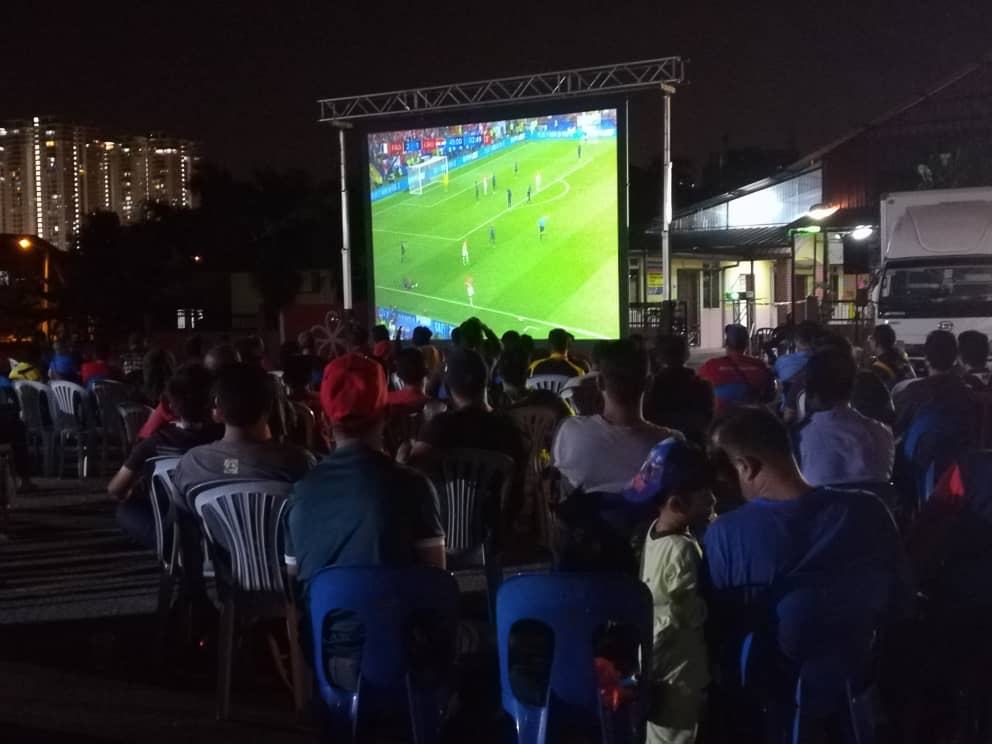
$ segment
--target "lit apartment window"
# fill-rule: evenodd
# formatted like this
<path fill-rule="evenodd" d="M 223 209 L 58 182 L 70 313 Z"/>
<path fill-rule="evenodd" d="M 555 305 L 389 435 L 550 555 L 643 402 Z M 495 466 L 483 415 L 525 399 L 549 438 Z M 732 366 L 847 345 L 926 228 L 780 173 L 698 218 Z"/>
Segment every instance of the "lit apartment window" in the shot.
<path fill-rule="evenodd" d="M 194 329 L 202 325 L 204 317 L 204 313 L 203 309 L 181 308 L 177 310 L 177 329 L 181 330 Z"/>

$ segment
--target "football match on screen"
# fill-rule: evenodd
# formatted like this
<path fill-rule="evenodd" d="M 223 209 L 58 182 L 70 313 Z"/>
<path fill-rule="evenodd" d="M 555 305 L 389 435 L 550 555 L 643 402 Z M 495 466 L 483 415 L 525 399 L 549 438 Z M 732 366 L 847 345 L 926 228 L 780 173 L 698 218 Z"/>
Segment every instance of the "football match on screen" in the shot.
<path fill-rule="evenodd" d="M 376 313 L 382 323 L 407 331 L 423 324 L 443 338 L 466 317 L 475 315 L 497 332 L 513 329 L 544 337 L 551 328 L 565 328 L 578 339 L 616 338 L 619 332 L 618 179 L 616 109 L 369 134 L 368 147 Z"/>

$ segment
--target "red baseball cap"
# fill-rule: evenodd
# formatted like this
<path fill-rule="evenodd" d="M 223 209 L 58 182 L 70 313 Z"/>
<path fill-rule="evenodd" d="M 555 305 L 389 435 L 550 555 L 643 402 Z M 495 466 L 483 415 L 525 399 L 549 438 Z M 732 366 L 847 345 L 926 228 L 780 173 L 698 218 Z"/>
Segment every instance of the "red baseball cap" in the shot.
<path fill-rule="evenodd" d="M 360 354 L 352 352 L 336 358 L 325 367 L 320 392 L 320 399 L 324 412 L 332 423 L 362 422 L 375 419 L 383 414 L 386 406 L 387 388 L 384 370 L 378 362 Z"/>

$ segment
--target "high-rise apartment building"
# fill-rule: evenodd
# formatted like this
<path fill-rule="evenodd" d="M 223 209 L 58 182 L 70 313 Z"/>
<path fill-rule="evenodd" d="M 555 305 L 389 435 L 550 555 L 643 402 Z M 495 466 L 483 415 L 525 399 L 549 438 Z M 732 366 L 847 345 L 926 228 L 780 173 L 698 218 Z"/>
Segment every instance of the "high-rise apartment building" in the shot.
<path fill-rule="evenodd" d="M 194 142 L 156 135 L 108 139 L 85 127 L 35 117 L 31 121 L 14 122 L 0 127 L 0 233 L 32 233 L 66 250 L 80 227 L 83 215 L 94 210 L 114 211 L 125 224 L 140 219 L 142 204 L 150 202 L 163 202 L 182 207 L 194 206 L 189 181 L 197 155 Z"/>

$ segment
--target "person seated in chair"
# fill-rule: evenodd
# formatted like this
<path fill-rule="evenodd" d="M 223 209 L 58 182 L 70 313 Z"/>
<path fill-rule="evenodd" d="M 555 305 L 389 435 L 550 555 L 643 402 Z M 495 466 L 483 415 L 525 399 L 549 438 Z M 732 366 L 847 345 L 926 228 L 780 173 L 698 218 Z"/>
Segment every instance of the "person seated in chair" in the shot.
<path fill-rule="evenodd" d="M 712 448 L 736 475 L 746 504 L 715 519 L 704 536 L 704 578 L 710 615 L 710 651 L 715 665 L 722 670 L 722 687 L 732 690 L 741 678 L 741 653 L 745 636 L 754 635 L 777 661 L 771 666 L 787 676 L 812 655 L 819 654 L 826 639 L 840 652 L 855 647 L 890 620 L 905 617 L 915 596 L 908 565 L 892 515 L 879 499 L 865 492 L 814 488 L 804 479 L 796 463 L 785 426 L 767 409 L 741 406 L 713 425 Z M 790 621 L 786 634 L 776 613 L 784 599 L 809 596 L 823 605 L 807 607 L 807 633 Z M 778 680 L 795 695 L 795 678 Z M 819 618 L 830 624 L 820 629 Z"/>
<path fill-rule="evenodd" d="M 498 532 L 504 527 L 511 524 L 522 504 L 525 475 L 528 462 L 528 450 L 522 433 L 510 417 L 492 410 L 487 401 L 488 370 L 481 354 L 469 349 L 460 348 L 452 351 L 448 356 L 445 385 L 456 408 L 436 415 L 425 424 L 414 443 L 399 448 L 398 459 L 402 462 L 408 462 L 431 473 L 436 472 L 438 463 L 447 451 L 466 448 L 491 451 L 509 456 L 515 462 L 507 511 L 493 526 Z"/>
<path fill-rule="evenodd" d="M 888 483 L 892 476 L 895 454 L 893 435 L 889 428 L 855 410 L 850 404 L 858 367 L 849 349 L 827 347 L 814 353 L 806 363 L 806 386 L 809 408 L 813 412 L 808 422 L 799 431 L 799 449 L 802 472 L 807 482 L 814 486 L 839 486 L 849 484 L 875 484 Z"/>
<path fill-rule="evenodd" d="M 661 368 L 653 377 L 645 397 L 644 410 L 646 419 L 658 425 L 671 427 L 683 432 L 689 439 L 699 444 L 703 444 L 706 432 L 714 416 L 715 399 L 712 385 L 686 366 L 690 353 L 687 337 L 680 335 L 664 335 L 657 338 L 656 353 Z"/>
<path fill-rule="evenodd" d="M 427 367 L 421 350 L 414 347 L 407 347 L 396 354 L 394 364 L 396 376 L 403 385 L 399 390 L 389 391 L 387 395 L 387 403 L 392 411 L 412 413 L 422 410 L 424 405 L 428 400 L 425 390 L 427 378 Z"/>
<path fill-rule="evenodd" d="M 975 396 L 961 377 L 954 372 L 958 356 L 957 340 L 950 331 L 938 330 L 930 333 L 925 342 L 924 353 L 930 375 L 905 387 L 894 395 L 895 415 L 894 432 L 898 440 L 905 436 L 917 415 L 925 408 L 938 407 L 959 422 L 964 436 L 973 441 L 977 434 L 978 418 Z"/>
<path fill-rule="evenodd" d="M 355 352 L 335 358 L 326 368 L 320 394 L 323 409 L 332 427 L 337 448 L 293 487 L 286 519 L 286 561 L 289 572 L 298 580 L 304 598 L 313 575 L 325 566 L 400 566 L 420 564 L 444 568 L 446 560 L 444 535 L 437 492 L 423 474 L 392 461 L 383 451 L 383 437 L 387 402 L 385 374 L 377 362 Z M 362 640 L 361 629 L 339 613 L 325 636 L 324 649 L 332 683 L 347 690 L 357 689 Z"/>
<path fill-rule="evenodd" d="M 525 350 L 518 347 L 512 347 L 503 351 L 499 360 L 497 370 L 502 382 L 502 391 L 497 408 L 504 411 L 531 406 L 537 406 L 553 410 L 557 422 L 571 414 L 570 410 L 560 396 L 548 389 L 528 389 L 526 385 L 528 373 L 528 356 Z"/>
<path fill-rule="evenodd" d="M 989 386 L 990 372 L 988 368 L 988 359 L 990 351 L 989 339 L 987 335 L 975 330 L 969 330 L 961 333 L 958 337 L 958 342 L 961 365 L 963 369 L 963 378 L 966 385 L 974 392 L 982 393 L 989 392 Z"/>
<path fill-rule="evenodd" d="M 556 375 L 568 377 L 576 377 L 585 374 L 586 370 L 569 359 L 569 349 L 572 339 L 569 333 L 563 329 L 554 329 L 549 332 L 548 339 L 550 350 L 549 356 L 532 363 L 529 370 L 529 375 L 533 377 L 541 375 Z"/>
<path fill-rule="evenodd" d="M 70 351 L 67 341 L 60 339 L 53 344 L 54 355 L 49 366 L 48 373 L 50 380 L 59 380 L 79 383 L 80 379 L 80 371 L 76 360 Z"/>
<path fill-rule="evenodd" d="M 211 397 L 212 377 L 201 364 L 190 364 L 179 368 L 166 385 L 165 402 L 174 420 L 160 428 L 150 437 L 138 442 L 108 486 L 108 493 L 120 501 L 116 516 L 121 528 L 143 546 L 154 549 L 156 545 L 152 507 L 141 477 L 146 463 L 155 456 L 183 455 L 190 449 L 219 439 L 224 429 L 212 420 Z"/>
<path fill-rule="evenodd" d="M 189 449 L 176 466 L 173 476 L 175 486 L 187 592 L 205 598 L 201 566 L 202 562 L 201 534 L 195 512 L 195 504 L 191 496 L 194 489 L 205 484 L 238 481 L 277 481 L 293 483 L 302 478 L 315 464 L 313 456 L 303 448 L 291 443 L 280 443 L 273 440 L 269 427 L 269 419 L 276 400 L 275 381 L 262 367 L 239 362 L 225 366 L 218 372 L 215 387 L 216 408 L 224 424 L 224 436 L 217 441 Z"/>
<path fill-rule="evenodd" d="M 598 383 L 604 398 L 603 413 L 594 415 L 569 417 L 560 423 L 552 448 L 552 460 L 570 489 L 580 489 L 586 493 L 606 493 L 619 494 L 641 466 L 653 446 L 673 435 L 673 430 L 647 422 L 642 414 L 642 402 L 647 382 L 647 358 L 627 341 L 614 341 L 605 346 L 601 353 Z"/>

